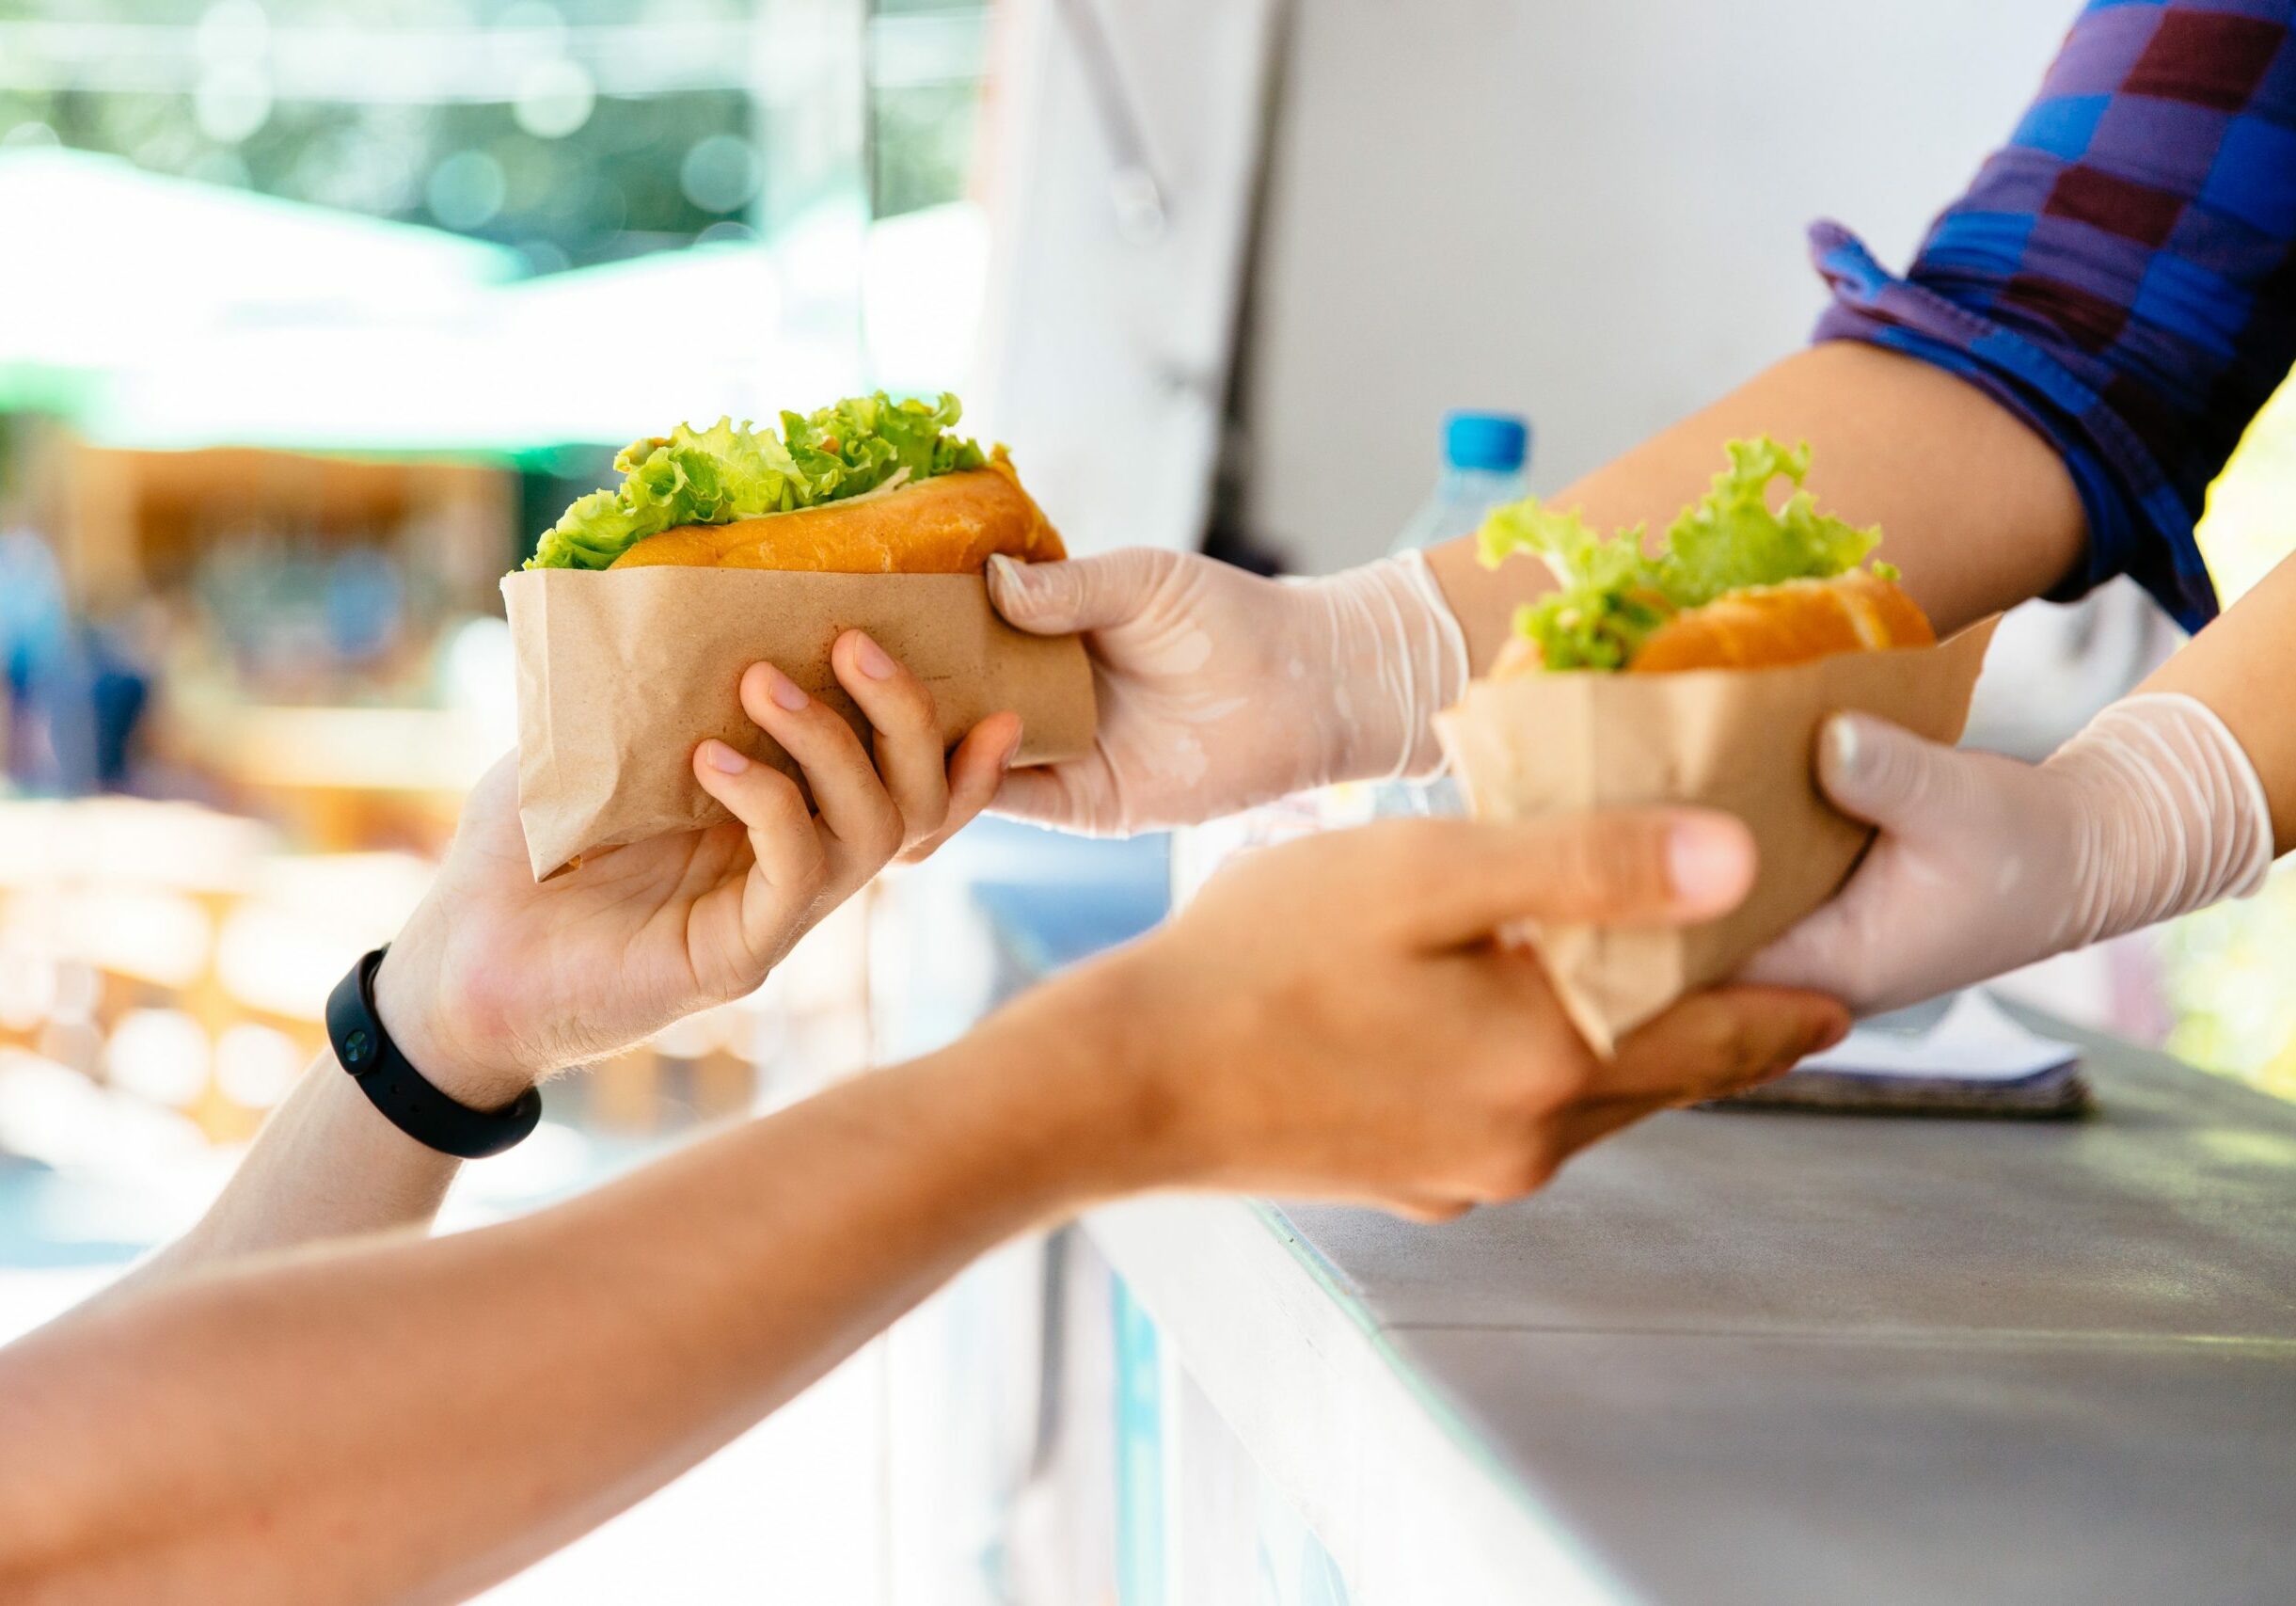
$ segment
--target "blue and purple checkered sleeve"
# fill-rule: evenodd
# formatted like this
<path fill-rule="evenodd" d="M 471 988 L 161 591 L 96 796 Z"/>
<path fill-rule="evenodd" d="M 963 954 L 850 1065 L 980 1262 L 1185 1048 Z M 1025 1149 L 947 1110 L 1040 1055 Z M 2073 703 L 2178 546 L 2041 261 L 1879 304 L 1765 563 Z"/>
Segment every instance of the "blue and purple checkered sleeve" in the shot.
<path fill-rule="evenodd" d="M 2190 629 L 2214 616 L 2217 598 L 2193 535 L 2208 487 L 2296 356 L 2296 0 L 2091 0 L 2009 143 L 1987 159 L 1966 194 L 1939 216 L 1908 275 L 1893 278 L 1839 224 L 1813 226 L 1812 254 L 1834 292 L 1814 338 L 1860 340 L 1925 359 L 1979 386 L 2051 441 L 2070 469 L 2088 517 L 2089 557 L 2060 595 L 2076 596 L 2121 572 L 2133 576 Z"/>

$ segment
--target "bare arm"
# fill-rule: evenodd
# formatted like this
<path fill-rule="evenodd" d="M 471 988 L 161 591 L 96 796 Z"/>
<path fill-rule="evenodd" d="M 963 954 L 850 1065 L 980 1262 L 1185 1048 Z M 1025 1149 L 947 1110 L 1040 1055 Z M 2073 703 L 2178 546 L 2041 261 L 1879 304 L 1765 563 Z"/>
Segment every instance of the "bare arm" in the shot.
<path fill-rule="evenodd" d="M 462 1163 L 407 1137 L 379 1115 L 330 1053 L 322 1053 L 277 1108 L 215 1202 L 187 1233 L 133 1269 L 103 1296 L 117 1297 L 202 1266 L 325 1239 L 358 1235 L 386 1229 L 425 1227 L 432 1221 Z M 495 1102 L 468 1091 L 450 1074 L 434 1067 L 433 1079 L 451 1095 L 476 1105 Z"/>
<path fill-rule="evenodd" d="M 2141 9 L 2091 4 L 2075 20 L 2031 107 L 1935 222 L 1902 279 L 1885 273 L 1854 238 L 1831 223 L 1813 229 L 1813 254 L 1834 294 L 1816 329 L 1821 342 L 1560 495 L 1601 524 L 1664 521 L 1702 485 L 1721 439 L 1760 430 L 1815 447 L 1812 488 L 1845 518 L 1880 523 L 1916 596 L 1946 630 L 2050 589 L 2072 572 L 2131 574 L 2192 628 L 2213 613 L 2213 599 L 2192 536 L 2207 490 L 2296 355 L 2296 286 L 2282 269 L 2296 226 L 2277 153 L 2226 139 L 2216 122 L 2162 120 L 2142 111 L 2161 89 L 2149 65 L 2173 53 L 2178 85 L 2200 86 L 2239 124 L 2277 116 L 2264 89 L 2296 8 L 2278 0 L 2239 26 L 2220 26 L 2210 0 L 2168 0 Z M 1538 580 L 1479 575 L 1465 549 L 1449 551 L 1439 572 L 1483 662 L 1512 602 Z M 2175 229 L 2148 227 L 2140 217 L 2174 217 Z M 2169 283 L 2194 287 L 2187 295 L 2156 294 Z"/>
<path fill-rule="evenodd" d="M 2209 706 L 2237 739 L 2256 771 L 2270 806 L 2275 856 L 2296 848 L 2296 720 L 2289 713 L 2290 688 L 2296 685 L 2296 558 L 2283 560 L 2264 580 L 2139 687 L 2140 692 L 2185 693 Z"/>
<path fill-rule="evenodd" d="M 1764 433 L 1813 446 L 1810 486 L 1827 510 L 1855 523 L 1882 525 L 1888 557 L 1942 633 L 2051 590 L 2072 567 L 2081 554 L 2086 523 L 2075 486 L 2055 450 L 1986 393 L 1936 367 L 1871 346 L 1843 342 L 1796 353 L 1713 405 L 1666 429 L 1556 495 L 1555 506 L 1579 506 L 1598 529 L 1643 523 L 1657 532 L 1707 487 L 1725 439 Z M 1486 667 L 1506 638 L 1514 607 L 1550 585 L 1544 567 L 1529 558 L 1512 559 L 1496 571 L 1481 568 L 1471 540 L 1451 543 L 1431 554 L 1431 564 L 1466 635 L 1472 663 Z"/>
<path fill-rule="evenodd" d="M 990 1242 L 1121 1189 L 1191 1185 L 1370 1201 L 1435 1217 L 1537 1187 L 1573 1150 L 1655 1109 L 1740 1087 L 1834 1040 L 1845 1025 L 1838 1006 L 1807 994 L 1738 991 L 1688 998 L 1597 1061 L 1572 1029 L 1533 965 L 1490 940 L 1511 918 L 1611 919 L 1638 926 L 1711 917 L 1741 898 L 1752 876 L 1750 842 L 1734 820 L 1656 812 L 1509 825 L 1408 821 L 1268 850 L 1214 882 L 1175 926 L 1020 1003 L 948 1051 L 842 1087 L 530 1218 L 446 1239 L 345 1242 L 198 1271 L 68 1317 L 0 1352 L 0 1599 L 94 1603 L 227 1599 L 249 1604 L 459 1598 L 550 1550 L 669 1479 L 795 1392 Z"/>
<path fill-rule="evenodd" d="M 787 1398 L 985 1246 L 1120 1181 L 1152 1152 L 1115 1147 L 1088 1102 L 1122 1087 L 1065 1065 L 1055 1089 L 1018 1069 L 1075 1049 L 1081 1036 L 1013 1056 L 987 1039 L 831 1092 L 780 1118 L 730 1132 L 600 1192 L 528 1219 L 442 1240 L 396 1239 L 243 1262 L 68 1318 L 0 1356 L 0 1596 L 98 1600 L 215 1599 L 306 1602 L 462 1595 L 538 1557 L 675 1475 Z"/>
<path fill-rule="evenodd" d="M 1558 494 L 1599 527 L 1664 526 L 1706 485 L 1725 439 L 1763 432 L 1814 447 L 1811 488 L 1833 513 L 1885 529 L 1887 550 L 1937 626 L 1947 631 L 2070 581 L 2128 574 L 2195 629 L 2216 606 L 2193 534 L 2209 486 L 2296 354 L 2296 278 L 2283 271 L 2296 227 L 2278 156 L 2261 143 L 2235 151 L 2216 116 L 2166 124 L 2143 112 L 2161 82 L 2130 69 L 2165 40 L 2178 84 L 2200 87 L 2239 121 L 2272 119 L 2263 96 L 2293 7 L 2278 0 L 2269 19 L 2223 26 L 2212 0 L 2170 0 L 2145 8 L 2092 5 L 2078 17 L 2033 106 L 1937 222 L 1907 274 L 1893 278 L 1838 225 L 1813 228 L 1813 256 L 1833 293 L 1811 347 Z M 1130 831 L 1202 819 L 1290 791 L 1338 781 L 1428 774 L 1441 755 L 1423 734 L 1466 676 L 1494 660 L 1516 606 L 1552 584 L 1542 564 L 1524 557 L 1486 574 L 1465 542 L 1432 553 L 1433 599 L 1415 563 L 1368 564 L 1312 583 L 1266 587 L 1206 561 L 1124 551 L 998 577 L 991 592 L 1008 621 L 1039 634 L 1085 630 L 1102 689 L 1100 731 L 1085 758 L 1015 776 L 998 799 L 1002 810 L 1070 829 Z"/>
<path fill-rule="evenodd" d="M 896 664 L 880 674 L 860 668 L 863 638 L 854 631 L 837 643 L 836 668 L 872 721 L 883 782 L 844 721 L 815 699 L 791 709 L 773 701 L 762 664 L 743 678 L 743 703 L 760 725 L 800 757 L 821 812 L 811 815 L 792 786 L 758 765 L 730 771 L 696 754 L 695 774 L 740 822 L 624 848 L 540 887 L 531 881 L 515 808 L 515 769 L 507 758 L 478 784 L 439 878 L 388 955 L 375 981 L 377 1009 L 400 1048 L 441 1091 L 474 1108 L 501 1108 L 547 1072 L 612 1052 L 695 1009 L 752 991 L 812 925 L 901 850 L 920 848 L 962 826 L 994 790 L 1016 723 L 1008 713 L 987 719 L 946 763 L 929 693 Z M 189 1232 L 115 1285 L 116 1296 L 247 1255 L 432 1221 L 461 1164 L 409 1138 L 379 1114 L 329 1052 L 322 1054 L 272 1118 L 216 1202 Z"/>
<path fill-rule="evenodd" d="M 991 595 L 1007 620 L 1038 634 L 1084 630 L 1099 674 L 1100 724 L 1092 753 L 1077 760 L 1007 776 L 998 809 L 1068 829 L 1118 834 L 1203 819 L 1331 781 L 1429 774 L 1442 759 L 1431 721 L 1504 645 L 1515 608 L 1553 584 L 1544 564 L 1526 556 L 1486 571 L 1465 539 L 1430 552 L 1426 567 L 1390 560 L 1312 581 L 1276 584 L 1200 557 L 1130 549 L 1063 564 L 991 568 Z M 1799 353 L 1558 494 L 1598 527 L 1665 526 L 1709 485 L 1729 438 L 1765 433 L 1813 446 L 1811 487 L 1830 513 L 1885 528 L 1888 555 L 1940 629 L 1949 631 L 2054 587 L 2084 553 L 2085 514 L 2057 451 L 1981 390 L 1930 365 L 1866 345 L 1834 342 Z"/>

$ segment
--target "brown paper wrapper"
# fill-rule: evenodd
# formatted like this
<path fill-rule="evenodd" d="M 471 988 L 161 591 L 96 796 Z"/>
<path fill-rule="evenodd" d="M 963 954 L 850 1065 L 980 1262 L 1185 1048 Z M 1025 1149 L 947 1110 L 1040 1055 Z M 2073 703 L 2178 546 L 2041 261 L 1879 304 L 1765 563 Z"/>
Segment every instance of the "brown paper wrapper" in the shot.
<path fill-rule="evenodd" d="M 1940 742 L 1959 739 L 1994 622 L 1987 621 L 1937 646 L 1846 654 L 1778 669 L 1647 675 L 1558 673 L 1471 683 L 1459 704 L 1436 717 L 1439 730 L 1478 818 L 1518 819 L 1553 812 L 1658 803 L 1690 803 L 1729 810 L 1751 827 L 1761 854 L 1758 879 L 1746 902 L 1730 914 L 1695 928 L 1643 929 L 1546 925 L 1526 931 L 1572 1020 L 1598 1051 L 1607 1055 L 1618 1039 L 1689 991 L 1719 980 L 1837 891 L 1875 834 L 1834 809 L 1818 791 L 1813 768 L 1816 732 L 1826 716 L 1844 709 L 1869 712 Z"/>
<path fill-rule="evenodd" d="M 730 817 L 692 778 L 691 752 L 712 736 L 803 781 L 794 762 L 750 721 L 738 704 L 738 680 L 749 663 L 767 660 L 841 713 L 866 740 L 870 728 L 830 669 L 830 649 L 842 630 L 862 628 L 931 688 L 946 742 L 994 711 L 1018 711 L 1023 723 L 1019 765 L 1058 762 L 1088 752 L 1097 727 L 1090 665 L 1077 637 L 1030 637 L 994 613 L 983 578 L 971 575 L 859 575 L 652 566 L 622 571 L 534 570 L 513 573 L 501 582 L 515 652 L 519 733 L 519 806 L 532 868 L 539 881 L 594 851 L 721 822 Z"/>

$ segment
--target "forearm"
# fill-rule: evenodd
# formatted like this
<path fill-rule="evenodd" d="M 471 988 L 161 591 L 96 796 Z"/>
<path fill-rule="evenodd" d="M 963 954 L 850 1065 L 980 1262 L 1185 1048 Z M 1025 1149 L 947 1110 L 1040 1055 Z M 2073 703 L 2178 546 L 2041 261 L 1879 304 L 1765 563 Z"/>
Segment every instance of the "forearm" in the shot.
<path fill-rule="evenodd" d="M 2286 560 L 2227 612 L 2174 656 L 2139 689 L 2144 692 L 2184 693 L 2209 706 L 2239 742 L 2254 768 L 2269 803 L 2275 857 L 2296 846 L 2296 721 L 2288 717 L 2288 688 L 2296 682 L 2296 560 Z"/>
<path fill-rule="evenodd" d="M 2073 567 L 2082 548 L 2084 518 L 2073 483 L 2051 447 L 1985 393 L 1934 366 L 1866 345 L 1833 342 L 1791 356 L 1718 402 L 1666 429 L 1550 499 L 1556 507 L 1579 507 L 1598 529 L 1644 524 L 1654 535 L 1707 488 L 1729 438 L 1765 434 L 1813 447 L 1809 488 L 1828 511 L 1857 524 L 1880 524 L 1886 535 L 1882 555 L 1904 570 L 1905 583 L 1943 633 L 2050 590 Z M 1485 668 L 1507 637 L 1513 609 L 1552 584 L 1543 565 L 1528 556 L 1512 559 L 1494 571 L 1481 568 L 1470 539 L 1431 553 L 1432 565 L 1466 634 L 1472 662 Z"/>
<path fill-rule="evenodd" d="M 0 1360 L 0 1595 L 48 1584 L 76 1599 L 219 1598 L 306 1601 L 457 1595 L 516 1568 L 658 1486 L 775 1407 L 988 1245 L 1129 1181 L 1148 1155 L 1111 1144 L 1113 1083 L 1042 1032 L 1020 1042 L 991 1035 L 828 1092 L 785 1114 L 730 1132 L 601 1191 L 521 1221 L 446 1239 L 337 1247 L 189 1278 L 24 1342 Z"/>
<path fill-rule="evenodd" d="M 462 1163 L 406 1136 L 378 1110 L 329 1050 L 323 1050 L 268 1121 L 216 1201 L 189 1232 L 120 1280 L 105 1298 L 140 1290 L 196 1268 L 330 1239 L 431 1224 Z M 441 923 L 435 904 L 427 903 L 406 929 L 376 978 L 377 1005 L 394 1040 L 438 1090 L 471 1108 L 495 1109 L 512 1103 L 532 1085 L 533 1071 L 479 1063 L 435 1033 L 436 1010 L 445 985 L 435 944 L 422 941 L 422 928 Z"/>
<path fill-rule="evenodd" d="M 122 1278 L 99 1302 L 106 1303 L 191 1272 L 259 1253 L 392 1229 L 428 1226 L 462 1162 L 408 1138 L 380 1114 L 329 1052 L 321 1054 L 270 1119 L 219 1197 L 190 1231 Z"/>

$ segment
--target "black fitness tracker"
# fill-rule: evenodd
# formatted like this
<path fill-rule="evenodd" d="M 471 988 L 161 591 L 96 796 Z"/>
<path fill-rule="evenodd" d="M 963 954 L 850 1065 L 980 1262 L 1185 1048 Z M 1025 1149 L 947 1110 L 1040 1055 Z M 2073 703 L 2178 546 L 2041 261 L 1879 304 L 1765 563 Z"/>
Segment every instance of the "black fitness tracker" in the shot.
<path fill-rule="evenodd" d="M 513 1147 L 534 1130 L 543 1110 L 539 1089 L 530 1087 L 509 1105 L 496 1111 L 481 1111 L 460 1104 L 434 1086 L 405 1058 L 385 1031 L 373 1004 L 372 979 L 388 946 L 364 954 L 332 991 L 325 1011 L 326 1029 L 338 1060 L 381 1113 L 407 1136 L 435 1151 L 468 1160 L 489 1156 Z"/>

